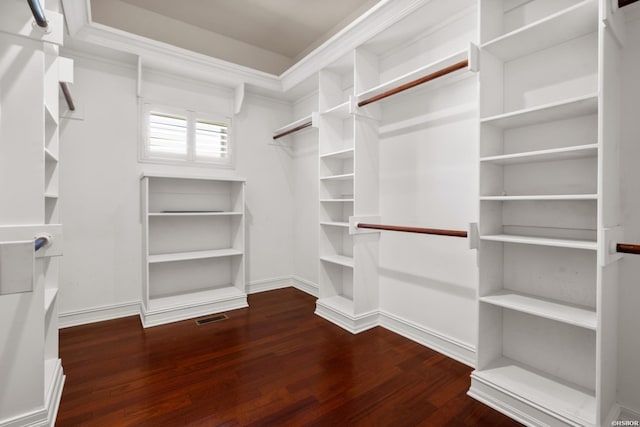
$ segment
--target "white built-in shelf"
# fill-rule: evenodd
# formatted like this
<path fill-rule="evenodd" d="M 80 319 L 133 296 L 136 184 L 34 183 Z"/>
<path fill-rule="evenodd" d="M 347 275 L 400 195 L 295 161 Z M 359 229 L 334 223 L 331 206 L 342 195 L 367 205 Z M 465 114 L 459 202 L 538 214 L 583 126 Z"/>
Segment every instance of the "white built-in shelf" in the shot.
<path fill-rule="evenodd" d="M 58 194 L 56 193 L 50 192 L 46 192 L 44 195 L 45 198 L 48 199 L 58 199 Z"/>
<path fill-rule="evenodd" d="M 235 286 L 230 285 L 213 289 L 161 297 L 150 297 L 148 307 L 149 312 L 173 309 L 177 307 L 185 307 L 205 304 L 209 302 L 217 302 L 241 297 L 246 294 Z"/>
<path fill-rule="evenodd" d="M 320 158 L 325 159 L 346 159 L 353 158 L 354 156 L 354 148 L 350 148 L 342 150 L 341 150 L 328 153 L 320 155 Z"/>
<path fill-rule="evenodd" d="M 333 176 L 320 177 L 320 180 L 333 180 L 337 181 L 352 180 L 354 177 L 354 173 L 347 173 L 349 174 L 331 175 Z"/>
<path fill-rule="evenodd" d="M 512 243 L 533 245 L 557 247 L 590 250 L 597 250 L 597 241 L 555 238 L 535 237 L 530 236 L 512 235 L 498 234 L 500 235 L 484 235 L 480 236 L 480 240 L 501 242 L 508 243 Z"/>
<path fill-rule="evenodd" d="M 598 1 L 592 0 L 586 0 L 568 8 L 492 40 L 482 45 L 482 49 L 491 53 L 506 62 L 516 58 L 525 56 L 537 51 L 551 47 L 593 32 L 597 31 L 598 15 Z"/>
<path fill-rule="evenodd" d="M 318 299 L 317 302 L 318 305 L 323 305 L 331 309 L 340 313 L 347 313 L 351 314 L 354 313 L 354 302 L 349 298 L 345 296 L 341 295 L 334 295 L 334 296 Z"/>
<path fill-rule="evenodd" d="M 418 79 L 469 58 L 469 50 L 465 49 L 452 55 L 416 69 L 410 72 L 381 84 L 356 95 L 357 102 L 379 95 L 385 92 L 411 82 Z M 454 83 L 460 76 L 465 74 L 469 71 L 467 67 L 450 73 L 426 83 L 431 86 L 440 86 L 447 83 Z"/>
<path fill-rule="evenodd" d="M 503 356 L 491 363 L 487 368 L 480 371 L 476 370 L 472 374 L 472 378 L 476 378 L 483 382 L 487 383 L 500 390 L 508 390 L 509 394 L 519 400 L 523 400 L 537 407 L 545 408 L 545 411 L 551 411 L 581 425 L 595 425 L 596 409 L 596 401 L 594 391 L 563 380 Z"/>
<path fill-rule="evenodd" d="M 53 154 L 53 153 L 50 149 L 46 148 L 45 149 L 44 151 L 45 155 L 45 161 L 57 163 L 58 161 L 58 160 L 57 156 Z"/>
<path fill-rule="evenodd" d="M 354 258 L 341 255 L 326 255 L 319 258 L 323 261 L 332 263 L 347 267 L 353 268 L 353 259 Z"/>
<path fill-rule="evenodd" d="M 204 176 L 193 174 L 180 174 L 149 172 L 144 171 L 141 175 L 141 178 L 147 177 L 150 178 L 180 179 L 191 180 L 219 181 L 226 182 L 246 182 L 246 178 L 241 177 L 229 176 Z"/>
<path fill-rule="evenodd" d="M 202 251 L 180 252 L 174 253 L 148 255 L 148 263 L 157 263 L 192 260 L 203 259 L 217 258 L 234 256 L 238 256 L 243 254 L 242 250 L 232 249 L 228 249 L 208 250 Z"/>
<path fill-rule="evenodd" d="M 350 100 L 345 102 L 327 110 L 321 113 L 323 116 L 327 116 L 332 117 L 343 119 L 349 118 L 352 113 L 351 102 Z"/>
<path fill-rule="evenodd" d="M 352 198 L 336 198 L 334 199 L 320 199 L 320 202 L 326 203 L 343 202 L 350 203 L 354 202 L 354 199 Z"/>
<path fill-rule="evenodd" d="M 58 292 L 58 288 L 45 288 L 44 293 L 44 312 L 47 313 L 50 309 L 51 308 L 56 297 Z"/>
<path fill-rule="evenodd" d="M 241 212 L 223 212 L 205 211 L 200 212 L 150 212 L 148 217 L 168 217 L 203 216 L 240 216 L 244 214 Z"/>
<path fill-rule="evenodd" d="M 597 194 L 562 194 L 560 195 L 530 195 L 508 196 L 484 196 L 480 197 L 480 200 L 485 201 L 561 201 L 565 200 L 569 201 L 574 200 L 597 200 Z"/>
<path fill-rule="evenodd" d="M 595 310 L 588 307 L 571 304 L 556 300 L 544 298 L 514 291 L 508 290 L 502 290 L 480 298 L 482 302 L 533 315 L 596 331 L 597 323 L 597 319 Z"/>
<path fill-rule="evenodd" d="M 568 99 L 563 101 L 551 103 L 536 107 L 519 110 L 485 118 L 480 119 L 481 124 L 486 124 L 505 129 L 514 128 L 577 117 L 597 113 L 598 99 L 597 93 L 586 96 Z"/>
<path fill-rule="evenodd" d="M 586 145 L 565 147 L 552 149 L 517 153 L 502 155 L 484 157 L 480 158 L 481 162 L 504 165 L 523 163 L 545 162 L 549 161 L 568 160 L 593 157 L 596 157 L 598 152 L 598 144 L 588 144 Z"/>
<path fill-rule="evenodd" d="M 49 126 L 55 127 L 58 126 L 58 118 L 51 110 L 49 106 L 45 103 L 44 109 L 45 111 L 45 124 Z"/>
<path fill-rule="evenodd" d="M 342 227 L 347 228 L 349 227 L 349 223 L 347 222 L 334 222 L 324 221 L 326 222 L 321 222 L 319 223 L 323 226 Z"/>
<path fill-rule="evenodd" d="M 313 125 L 312 115 L 309 115 L 304 117 L 287 124 L 273 131 L 273 136 L 278 135 L 287 132 L 296 128 L 306 123 L 312 123 L 307 129 L 315 127 L 314 123 Z"/>

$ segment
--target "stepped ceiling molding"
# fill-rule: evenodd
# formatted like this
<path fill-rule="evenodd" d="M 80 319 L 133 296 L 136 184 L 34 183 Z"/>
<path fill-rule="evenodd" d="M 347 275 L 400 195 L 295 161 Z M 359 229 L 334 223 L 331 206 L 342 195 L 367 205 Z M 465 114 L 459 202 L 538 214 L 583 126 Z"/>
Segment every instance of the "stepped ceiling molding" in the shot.
<path fill-rule="evenodd" d="M 273 24 L 273 16 L 283 12 L 281 7 L 271 6 L 271 16 L 265 19 L 262 29 L 256 29 L 244 35 L 235 34 L 236 29 L 225 27 L 228 35 L 211 32 L 216 24 L 212 22 L 213 27 L 205 28 L 206 16 L 187 18 L 177 14 L 182 20 L 164 16 L 185 3 L 168 0 L 62 0 L 70 40 L 64 43 L 72 49 L 91 53 L 115 51 L 136 58 L 139 66 L 162 71 L 181 76 L 233 88 L 244 93 L 245 87 L 252 92 L 288 99 L 292 99 L 305 93 L 317 83 L 313 77 L 317 71 L 342 57 L 358 46 L 391 25 L 431 1 L 429 0 L 355 0 L 350 8 L 342 8 L 343 18 L 326 13 L 322 20 L 325 29 L 314 28 L 309 34 L 313 34 L 297 41 L 278 42 L 268 50 L 269 40 L 255 41 L 261 31 Z M 153 17 L 152 22 L 164 22 L 169 29 L 175 24 L 185 31 L 190 30 L 195 33 L 213 34 L 222 45 L 226 41 L 236 47 L 243 47 L 256 58 L 260 57 L 273 65 L 278 59 L 289 58 L 283 72 L 276 71 L 270 72 L 202 52 L 120 28 L 97 21 L 92 14 L 94 10 L 106 20 L 104 11 L 97 12 L 104 2 L 118 4 L 120 12 L 126 11 L 135 18 L 142 16 Z M 236 10 L 240 9 L 238 0 L 225 0 L 218 3 Z M 277 3 L 271 0 L 245 0 L 253 6 Z M 237 19 L 256 19 L 256 9 L 252 11 Z M 308 2 L 321 9 L 327 0 Z M 330 0 L 330 4 L 352 3 L 344 0 Z M 297 11 L 293 10 L 286 13 L 288 19 Z M 314 16 L 307 16 L 301 20 L 313 20 Z M 294 0 L 283 0 L 283 4 L 290 4 Z M 286 33 L 285 38 L 294 38 L 294 35 Z M 194 5 L 206 2 L 193 0 Z M 354 19 L 346 25 L 344 19 Z M 301 31 L 298 22 L 296 32 Z M 233 37 L 245 38 L 240 40 Z"/>

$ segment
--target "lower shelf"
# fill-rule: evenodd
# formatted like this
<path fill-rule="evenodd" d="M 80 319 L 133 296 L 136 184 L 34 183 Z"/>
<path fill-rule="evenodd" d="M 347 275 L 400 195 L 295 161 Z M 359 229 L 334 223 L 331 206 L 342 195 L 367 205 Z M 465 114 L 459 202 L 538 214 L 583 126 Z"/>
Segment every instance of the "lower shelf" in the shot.
<path fill-rule="evenodd" d="M 594 391 L 573 384 L 508 358 L 503 357 L 493 362 L 486 369 L 473 371 L 472 376 L 472 386 L 470 390 L 470 395 L 494 407 L 514 407 L 518 404 L 524 404 L 529 410 L 520 408 L 520 413 L 529 413 L 532 418 L 537 419 L 540 415 L 549 416 L 568 425 L 583 425 L 590 426 L 595 424 L 596 412 L 596 401 Z M 508 400 L 512 402 L 501 405 L 496 402 L 504 402 Z M 520 421 L 526 421 L 527 417 L 520 416 Z"/>
<path fill-rule="evenodd" d="M 220 312 L 230 310 L 247 307 L 247 294 L 236 287 L 230 285 L 224 287 L 156 298 L 151 298 L 141 312 L 141 319 L 144 327 L 148 327 Z"/>
<path fill-rule="evenodd" d="M 347 267 L 349 267 L 353 268 L 353 258 L 342 255 L 336 255 L 330 255 L 322 256 L 319 258 L 323 261 L 332 263 Z"/>

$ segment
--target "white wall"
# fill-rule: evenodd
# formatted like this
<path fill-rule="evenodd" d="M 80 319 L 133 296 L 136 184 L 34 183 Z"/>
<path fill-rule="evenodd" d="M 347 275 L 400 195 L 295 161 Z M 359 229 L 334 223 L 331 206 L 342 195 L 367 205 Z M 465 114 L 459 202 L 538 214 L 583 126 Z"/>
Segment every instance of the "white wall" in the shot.
<path fill-rule="evenodd" d="M 637 76 L 640 68 L 640 13 L 638 19 L 628 23 L 628 30 L 624 53 L 623 76 L 623 101 L 621 161 L 622 218 L 626 243 L 640 243 L 640 194 L 638 190 L 637 171 L 640 160 L 640 123 L 637 118 L 640 107 L 640 81 Z M 640 414 L 640 370 L 638 366 L 640 351 L 640 333 L 638 333 L 638 311 L 640 304 L 640 257 L 636 255 L 626 255 L 620 262 L 619 315 L 618 394 L 620 404 Z"/>
<path fill-rule="evenodd" d="M 63 119 L 61 137 L 61 218 L 65 228 L 65 252 L 61 274 L 60 311 L 62 315 L 104 306 L 110 307 L 139 301 L 141 297 L 141 239 L 139 177 L 142 171 L 184 172 L 194 174 L 237 175 L 247 178 L 246 199 L 247 217 L 247 283 L 290 275 L 292 270 L 292 219 L 291 160 L 268 144 L 271 131 L 289 118 L 290 107 L 280 102 L 248 94 L 241 114 L 233 118 L 236 149 L 236 170 L 214 170 L 198 167 L 186 168 L 138 163 L 138 103 L 136 95 L 136 72 L 133 66 L 94 58 L 83 55 L 65 53 L 75 59 L 75 82 L 72 89 L 82 120 Z M 233 110 L 233 94 L 232 90 L 204 85 L 152 72 L 144 72 L 143 94 L 157 102 L 231 114 Z"/>
<path fill-rule="evenodd" d="M 319 264 L 318 242 L 319 226 L 318 220 L 319 210 L 319 202 L 318 191 L 319 187 L 318 172 L 318 129 L 309 129 L 292 136 L 288 143 L 291 148 L 290 152 L 294 161 L 294 169 L 292 186 L 294 190 L 294 220 L 293 224 L 294 236 L 294 266 L 293 275 L 297 278 L 317 285 Z M 298 119 L 318 110 L 318 102 L 317 93 L 315 92 L 295 102 L 293 109 L 293 118 Z"/>

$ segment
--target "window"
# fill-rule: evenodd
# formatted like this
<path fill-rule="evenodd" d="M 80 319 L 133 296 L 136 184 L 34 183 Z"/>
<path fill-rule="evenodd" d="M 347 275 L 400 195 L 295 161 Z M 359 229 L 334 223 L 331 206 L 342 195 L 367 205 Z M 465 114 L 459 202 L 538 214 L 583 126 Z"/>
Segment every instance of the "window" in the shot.
<path fill-rule="evenodd" d="M 216 165 L 232 167 L 232 155 L 230 135 L 231 123 L 230 118 L 218 117 L 208 114 L 145 103 L 142 138 L 142 160 L 153 162 L 168 162 Z"/>

